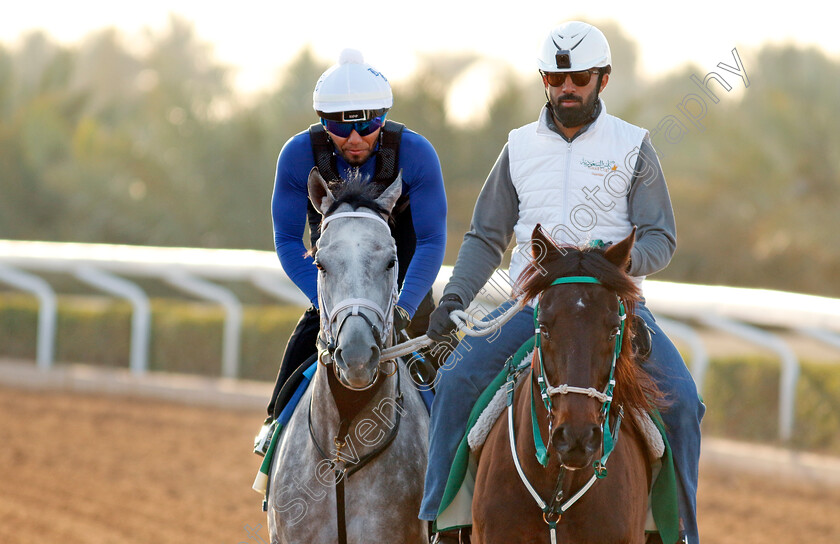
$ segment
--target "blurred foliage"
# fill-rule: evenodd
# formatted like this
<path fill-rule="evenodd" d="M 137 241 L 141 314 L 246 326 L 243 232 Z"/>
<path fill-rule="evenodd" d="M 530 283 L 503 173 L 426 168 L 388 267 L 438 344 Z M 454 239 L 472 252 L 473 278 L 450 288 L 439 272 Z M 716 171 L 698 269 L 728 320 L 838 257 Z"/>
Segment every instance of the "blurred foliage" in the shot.
<path fill-rule="evenodd" d="M 779 389 L 781 368 L 779 362 L 771 357 L 745 356 L 712 359 L 704 388 L 704 398 L 707 408 L 702 425 L 704 434 L 739 440 L 779 444 Z M 794 428 L 791 443 L 786 445 L 795 449 L 837 455 L 840 451 L 840 369 L 836 364 L 803 360 L 795 396 Z"/>
<path fill-rule="evenodd" d="M 31 33 L 13 47 L 0 44 L 0 238 L 272 250 L 272 233 L 269 209 L 276 158 L 285 141 L 317 120 L 311 108 L 311 90 L 327 64 L 305 48 L 282 71 L 275 87 L 247 99 L 233 91 L 232 68 L 219 63 L 188 22 L 173 16 L 163 30 L 145 32 L 143 45 L 129 47 L 121 34 L 112 28 L 94 33 L 72 46 L 60 45 L 43 33 Z M 613 22 L 600 23 L 612 45 L 615 70 L 603 95 L 610 112 L 651 130 L 668 180 L 679 228 L 679 249 L 671 265 L 657 277 L 674 281 L 772 288 L 840 297 L 840 286 L 831 273 L 840 267 L 840 247 L 827 235 L 840 225 L 840 136 L 833 129 L 840 86 L 840 63 L 815 49 L 776 45 L 739 53 L 750 84 L 718 66 L 688 66 L 652 81 L 639 75 L 637 45 Z M 453 263 L 480 187 L 512 129 L 534 120 L 545 98 L 538 77 L 520 79 L 512 67 L 501 65 L 485 84 L 494 86 L 492 98 L 475 121 L 455 123 L 446 101 L 460 75 L 488 59 L 464 53 L 423 57 L 417 71 L 407 80 L 394 84 L 395 105 L 390 116 L 430 139 L 441 157 L 449 202 L 449 240 L 445 262 Z M 693 95 L 704 100 L 706 107 L 695 125 L 677 107 Z M 710 80 L 707 88 L 720 100 L 716 103 L 690 79 L 692 75 L 702 80 L 711 71 L 723 77 L 732 90 Z M 663 122 L 677 119 L 684 128 L 677 143 L 663 139 Z M 722 54 L 720 62 L 735 67 L 732 54 Z"/>
<path fill-rule="evenodd" d="M 707 406 L 707 411 L 703 420 L 703 430 L 711 435 L 755 441 L 772 441 L 778 439 L 780 363 L 772 358 L 760 358 L 753 356 L 742 356 L 719 360 L 709 368 L 704 388 L 703 399 Z"/>
<path fill-rule="evenodd" d="M 211 376 L 221 376 L 224 310 L 212 304 L 166 298 L 152 298 L 151 335 L 149 349 L 149 370 Z M 128 302 L 101 296 L 59 295 L 58 300 L 58 318 L 54 360 L 64 363 L 79 363 L 116 368 L 129 368 L 132 308 Z M 244 305 L 241 337 L 239 377 L 246 379 L 274 381 L 287 340 L 304 310 L 296 305 Z M 0 358 L 35 360 L 37 340 L 38 301 L 29 295 L 0 291 Z"/>

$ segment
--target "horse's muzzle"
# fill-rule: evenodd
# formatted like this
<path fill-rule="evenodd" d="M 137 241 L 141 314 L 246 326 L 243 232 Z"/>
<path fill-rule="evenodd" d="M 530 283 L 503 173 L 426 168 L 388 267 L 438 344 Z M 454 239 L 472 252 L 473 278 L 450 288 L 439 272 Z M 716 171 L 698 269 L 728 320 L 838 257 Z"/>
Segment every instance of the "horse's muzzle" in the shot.
<path fill-rule="evenodd" d="M 373 384 L 377 377 L 379 365 L 380 351 L 379 347 L 375 344 L 363 346 L 354 345 L 347 348 L 337 347 L 333 355 L 333 361 L 336 366 L 337 376 L 341 382 L 353 389 L 363 389 Z"/>
<path fill-rule="evenodd" d="M 586 424 L 576 425 L 565 423 L 560 425 L 552 431 L 551 444 L 559 456 L 561 462 L 567 469 L 578 469 L 590 466 L 602 443 L 602 428 L 596 424 Z"/>

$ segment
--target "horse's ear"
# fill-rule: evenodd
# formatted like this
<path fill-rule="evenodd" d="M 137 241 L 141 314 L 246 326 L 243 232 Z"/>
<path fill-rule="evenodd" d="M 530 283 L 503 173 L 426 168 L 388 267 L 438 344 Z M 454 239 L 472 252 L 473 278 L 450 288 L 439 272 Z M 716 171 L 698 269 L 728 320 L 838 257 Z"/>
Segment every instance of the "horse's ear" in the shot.
<path fill-rule="evenodd" d="M 402 171 L 401 169 L 396 178 L 389 187 L 385 189 L 381 195 L 376 200 L 377 204 L 390 213 L 401 194 L 402 188 Z"/>
<path fill-rule="evenodd" d="M 635 239 L 636 227 L 634 226 L 631 233 L 622 241 L 607 248 L 604 255 L 607 260 L 623 271 L 626 271 L 630 260 L 630 255 Z"/>
<path fill-rule="evenodd" d="M 335 200 L 326 183 L 322 176 L 321 176 L 317 167 L 313 167 L 309 174 L 307 186 L 310 200 L 315 208 L 324 216 Z"/>
<path fill-rule="evenodd" d="M 556 247 L 553 242 L 545 233 L 542 228 L 540 223 L 537 223 L 532 233 L 531 242 L 531 251 L 535 262 L 540 262 L 550 251 Z"/>

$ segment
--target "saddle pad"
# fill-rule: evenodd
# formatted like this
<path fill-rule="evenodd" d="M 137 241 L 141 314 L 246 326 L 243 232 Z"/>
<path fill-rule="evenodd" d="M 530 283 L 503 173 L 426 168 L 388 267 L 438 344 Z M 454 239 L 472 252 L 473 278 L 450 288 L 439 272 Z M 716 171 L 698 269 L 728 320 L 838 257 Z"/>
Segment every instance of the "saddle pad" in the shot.
<path fill-rule="evenodd" d="M 505 383 L 502 383 L 490 400 L 488 404 L 482 410 L 475 423 L 469 431 L 467 438 L 468 443 L 471 451 L 475 452 L 483 445 L 490 431 L 495 423 L 504 411 L 506 407 L 506 400 Z M 530 363 L 533 352 L 531 349 L 524 357 L 521 364 L 516 369 L 521 370 L 527 367 Z"/>
<path fill-rule="evenodd" d="M 311 380 L 317 368 L 318 363 L 314 362 L 303 374 L 303 378 L 301 382 L 276 421 L 276 426 L 267 451 L 264 457 L 252 487 L 256 491 L 264 495 L 267 501 L 266 495 L 269 479 L 269 473 L 274 451 L 279 437 L 283 429 L 288 423 L 301 398 L 308 387 Z"/>

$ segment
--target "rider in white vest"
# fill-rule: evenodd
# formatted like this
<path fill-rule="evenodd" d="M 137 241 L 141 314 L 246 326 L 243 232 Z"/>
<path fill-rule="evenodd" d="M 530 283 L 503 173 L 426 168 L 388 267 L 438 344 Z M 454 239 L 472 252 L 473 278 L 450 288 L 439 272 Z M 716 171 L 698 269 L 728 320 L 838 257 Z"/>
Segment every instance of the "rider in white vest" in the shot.
<path fill-rule="evenodd" d="M 632 230 L 627 192 L 630 187 L 630 177 L 647 131 L 607 114 L 605 106 L 600 102 L 600 116 L 572 143 L 548 127 L 546 111 L 542 112 L 538 121 L 510 132 L 508 143 L 511 179 L 519 200 L 519 216 L 514 228 L 517 246 L 511 257 L 510 277 L 516 279 L 527 265 L 532 232 L 537 223 L 541 224 L 557 243 L 579 245 L 589 240 L 623 240 Z M 625 164 L 628 158 L 633 158 L 629 170 Z"/>
<path fill-rule="evenodd" d="M 609 81 L 612 60 L 607 40 L 596 27 L 573 20 L 550 31 L 537 61 L 548 101 L 535 122 L 510 132 L 509 138 L 478 197 L 469 232 L 465 235 L 454 270 L 436 310 L 431 314 L 428 336 L 439 342 L 450 341 L 454 325 L 449 318 L 450 311 L 464 309 L 484 287 L 515 235 L 515 244 L 509 271 L 511 282 L 523 271 L 530 254 L 530 238 L 537 222 L 559 243 L 583 246 L 598 241 L 608 244 L 624 239 L 636 227 L 636 239 L 628 271 L 641 287 L 644 277 L 666 267 L 676 248 L 676 226 L 664 175 L 647 131 L 609 115 L 599 95 Z M 505 360 L 533 334 L 532 309 L 526 307 L 489 338 L 468 337 L 457 346 L 439 371 L 430 429 L 430 452 L 420 519 L 436 520 L 452 461 L 475 400 L 503 368 Z M 673 403 L 664 414 L 678 479 L 678 495 L 684 542 L 697 543 L 696 492 L 700 446 L 700 422 L 705 411 L 692 378 L 678 351 L 659 327 L 642 300 L 635 310 L 650 331 L 650 352 L 646 366 Z M 465 542 L 466 529 L 447 531 L 439 526 L 434 542 L 456 542 Z M 490 315 L 498 315 L 513 303 L 507 302 Z"/>

